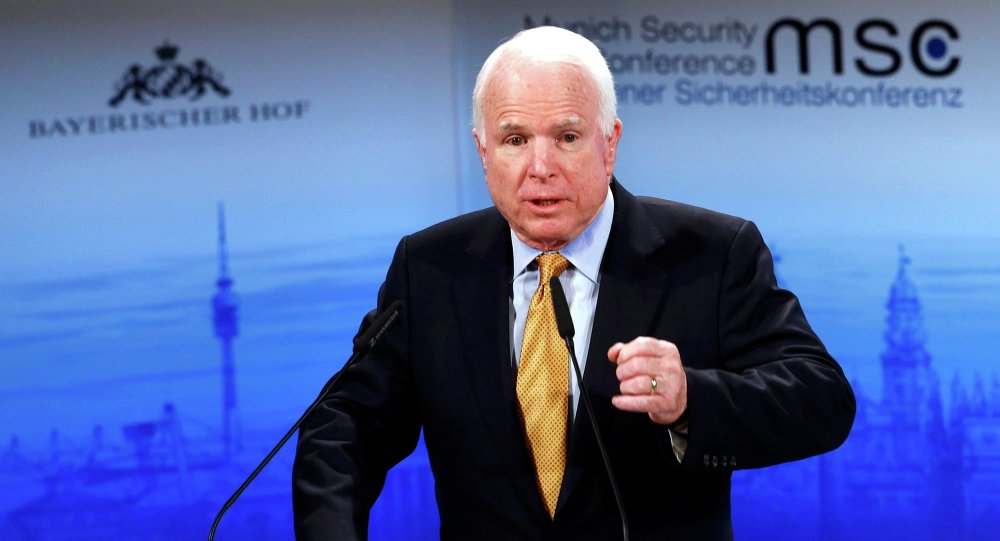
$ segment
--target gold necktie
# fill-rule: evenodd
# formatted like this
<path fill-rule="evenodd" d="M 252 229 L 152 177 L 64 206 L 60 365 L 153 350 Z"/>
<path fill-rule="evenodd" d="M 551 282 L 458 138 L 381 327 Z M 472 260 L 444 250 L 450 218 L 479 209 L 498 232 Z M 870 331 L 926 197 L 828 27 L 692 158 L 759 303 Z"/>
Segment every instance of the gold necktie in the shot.
<path fill-rule="evenodd" d="M 539 267 L 540 281 L 531 301 L 526 320 L 516 385 L 519 408 L 535 465 L 537 484 L 548 512 L 553 518 L 565 468 L 569 378 L 568 369 L 568 350 L 558 332 L 549 284 L 551 277 L 560 275 L 570 264 L 560 253 L 540 254 L 536 259 Z"/>

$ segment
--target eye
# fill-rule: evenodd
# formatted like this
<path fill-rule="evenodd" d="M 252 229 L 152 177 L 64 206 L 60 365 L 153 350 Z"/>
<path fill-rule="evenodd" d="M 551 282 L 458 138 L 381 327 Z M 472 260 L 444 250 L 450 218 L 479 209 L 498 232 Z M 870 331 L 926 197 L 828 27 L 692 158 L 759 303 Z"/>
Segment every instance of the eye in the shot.
<path fill-rule="evenodd" d="M 564 142 L 569 143 L 573 143 L 577 141 L 580 137 L 576 134 L 572 133 L 567 133 L 562 136 L 563 143 Z"/>
<path fill-rule="evenodd" d="M 524 145 L 525 141 L 524 137 L 518 135 L 514 135 L 507 138 L 506 143 L 513 146 L 519 146 Z"/>

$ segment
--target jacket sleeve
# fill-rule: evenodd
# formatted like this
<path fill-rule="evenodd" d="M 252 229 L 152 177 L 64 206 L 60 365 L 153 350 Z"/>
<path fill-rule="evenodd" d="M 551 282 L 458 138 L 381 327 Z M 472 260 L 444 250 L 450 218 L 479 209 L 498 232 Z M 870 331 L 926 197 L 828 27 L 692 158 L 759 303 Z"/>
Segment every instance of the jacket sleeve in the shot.
<path fill-rule="evenodd" d="M 387 330 L 373 350 L 351 366 L 342 369 L 343 375 L 301 427 L 292 474 L 295 534 L 298 541 L 343 540 L 367 540 L 369 511 L 382 489 L 388 469 L 410 454 L 416 446 L 420 429 L 419 413 L 415 405 L 412 377 L 407 356 L 410 327 L 407 304 L 406 237 L 398 245 L 385 281 L 379 291 L 378 307 L 366 316 L 358 334 L 368 328 L 375 316 L 395 301 L 401 300 L 405 303 L 398 319 Z"/>
<path fill-rule="evenodd" d="M 754 223 L 745 221 L 733 238 L 722 274 L 717 304 L 719 368 L 685 369 L 688 381 L 688 446 L 680 467 L 687 469 L 723 471 L 737 468 L 754 468 L 800 459 L 835 449 L 847 438 L 855 416 L 855 398 L 843 372 L 811 329 L 795 296 L 776 285 L 771 255 Z"/>

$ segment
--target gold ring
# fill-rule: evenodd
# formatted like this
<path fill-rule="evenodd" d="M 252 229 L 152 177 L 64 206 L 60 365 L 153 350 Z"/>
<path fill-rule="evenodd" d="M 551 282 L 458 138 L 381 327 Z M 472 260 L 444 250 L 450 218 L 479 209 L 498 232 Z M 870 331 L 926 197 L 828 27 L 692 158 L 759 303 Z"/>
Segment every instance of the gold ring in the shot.
<path fill-rule="evenodd" d="M 656 394 L 657 389 L 658 385 L 656 378 L 651 376 L 651 384 L 650 393 L 651 395 Z"/>

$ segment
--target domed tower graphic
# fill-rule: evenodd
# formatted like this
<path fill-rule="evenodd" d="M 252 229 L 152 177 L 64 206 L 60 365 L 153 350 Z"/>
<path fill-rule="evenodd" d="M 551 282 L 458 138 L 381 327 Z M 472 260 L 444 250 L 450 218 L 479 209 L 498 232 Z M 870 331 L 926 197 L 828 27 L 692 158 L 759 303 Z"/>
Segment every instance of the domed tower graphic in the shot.
<path fill-rule="evenodd" d="M 884 334 L 885 349 L 881 357 L 883 380 L 882 404 L 884 412 L 889 415 L 895 427 L 914 432 L 922 428 L 935 417 L 928 409 L 929 404 L 935 403 L 935 392 L 938 386 L 937 378 L 931 366 L 931 357 L 925 348 L 926 338 L 917 290 L 908 273 L 910 258 L 906 255 L 904 247 L 899 245 L 899 265 L 896 277 L 891 287 L 887 305 L 886 330 Z"/>
<path fill-rule="evenodd" d="M 233 290 L 233 279 L 229 276 L 224 207 L 220 202 L 218 208 L 218 243 L 219 275 L 216 283 L 217 291 L 212 300 L 214 334 L 221 342 L 221 352 L 223 399 L 222 407 L 223 449 L 225 459 L 229 460 L 234 452 L 238 451 L 241 446 L 240 424 L 238 420 L 233 342 L 238 334 L 238 316 L 239 298 Z"/>

